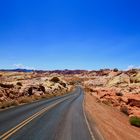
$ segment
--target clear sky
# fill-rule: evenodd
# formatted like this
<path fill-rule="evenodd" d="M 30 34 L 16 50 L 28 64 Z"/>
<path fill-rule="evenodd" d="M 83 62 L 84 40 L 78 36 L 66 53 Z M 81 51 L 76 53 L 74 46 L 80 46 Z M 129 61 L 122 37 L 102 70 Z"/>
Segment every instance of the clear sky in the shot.
<path fill-rule="evenodd" d="M 132 66 L 139 67 L 140 65 L 140 0 L 1 0 L 0 3 L 0 68 L 15 68 L 19 67 L 24 68 L 47 69 L 88 69 L 113 68 L 125 69 Z"/>

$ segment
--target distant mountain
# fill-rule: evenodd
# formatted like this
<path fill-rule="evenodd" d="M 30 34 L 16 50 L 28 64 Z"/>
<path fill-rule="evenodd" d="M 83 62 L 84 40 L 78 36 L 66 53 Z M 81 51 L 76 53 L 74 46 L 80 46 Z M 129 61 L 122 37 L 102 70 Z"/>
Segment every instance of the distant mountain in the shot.
<path fill-rule="evenodd" d="M 86 70 L 66 70 L 68 69 L 62 70 L 51 70 L 53 71 L 47 70 L 34 70 L 22 69 L 18 68 L 20 69 L 1 69 L 0 71 L 11 72 L 35 72 L 40 73 L 49 72 L 51 74 L 52 73 L 65 74 L 80 74 L 85 72 L 89 72 Z"/>
<path fill-rule="evenodd" d="M 86 70 L 69 70 L 65 69 L 67 70 L 57 70 L 49 71 L 47 72 L 52 73 L 65 74 L 80 74 L 85 72 L 89 72 Z"/>
<path fill-rule="evenodd" d="M 13 72 L 33 72 L 35 70 L 22 69 L 18 68 L 20 69 L 1 69 L 0 71 L 5 71 L 10 72 L 8 71 Z"/>

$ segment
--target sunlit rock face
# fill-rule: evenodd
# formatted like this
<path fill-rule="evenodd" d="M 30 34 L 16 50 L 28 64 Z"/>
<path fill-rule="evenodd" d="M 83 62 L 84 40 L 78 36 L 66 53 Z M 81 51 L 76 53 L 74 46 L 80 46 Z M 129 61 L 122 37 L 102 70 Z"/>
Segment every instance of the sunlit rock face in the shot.
<path fill-rule="evenodd" d="M 35 72 L 0 72 L 0 103 L 7 101 L 16 100 L 17 100 L 22 97 L 30 97 L 35 96 L 39 97 L 44 96 L 49 96 L 54 97 L 52 96 L 62 95 L 69 92 L 72 88 L 78 85 L 82 85 L 85 89 L 86 92 L 92 94 L 90 95 L 94 96 L 100 101 L 104 103 L 112 106 L 124 111 L 125 112 L 130 116 L 134 115 L 139 116 L 140 112 L 140 70 L 119 71 L 116 69 L 112 70 L 106 69 L 105 70 L 93 71 L 85 71 L 81 70 L 71 71 L 67 70 L 61 71 L 55 71 L 41 72 L 43 71 Z"/>
<path fill-rule="evenodd" d="M 51 74 L 47 72 L 45 73 L 29 72 L 31 73 L 17 72 L 1 72 L 0 75 L 0 102 L 15 100 L 18 100 L 18 98 L 23 97 L 37 96 L 48 95 L 52 95 L 52 97 L 54 93 L 55 97 L 57 95 L 62 95 L 66 93 L 71 90 L 72 86 L 67 83 L 63 78 L 64 76 L 54 73 Z"/>
<path fill-rule="evenodd" d="M 119 71 L 117 71 L 110 70 L 110 71 L 104 70 L 106 71 L 101 70 L 103 71 L 97 72 L 93 74 L 90 72 L 87 79 L 86 77 L 83 83 L 83 84 L 85 88 L 85 91 L 96 97 L 102 102 L 110 105 L 124 111 L 127 115 L 132 116 L 136 116 L 140 117 L 140 70 Z"/>

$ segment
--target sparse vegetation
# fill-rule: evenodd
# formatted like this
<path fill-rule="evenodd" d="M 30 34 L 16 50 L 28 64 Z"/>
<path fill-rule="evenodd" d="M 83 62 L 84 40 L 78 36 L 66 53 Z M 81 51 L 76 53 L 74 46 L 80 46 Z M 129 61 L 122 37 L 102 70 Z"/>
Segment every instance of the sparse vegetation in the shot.
<path fill-rule="evenodd" d="M 45 87 L 41 85 L 39 86 L 41 91 L 43 91 L 45 94 Z"/>
<path fill-rule="evenodd" d="M 127 107 L 126 106 L 122 106 L 120 109 L 121 112 L 128 116 L 129 115 L 129 111 Z"/>
<path fill-rule="evenodd" d="M 58 96 L 64 95 L 66 92 L 56 92 L 58 91 L 54 92 L 53 94 L 46 94 L 48 93 L 44 94 L 40 95 L 41 96 L 36 95 L 26 96 L 21 97 L 16 100 L 15 98 L 15 100 L 7 101 L 0 102 L 0 109 L 4 109 L 12 106 L 16 106 L 20 104 L 31 103 L 31 102 L 43 99 L 47 99 Z M 71 90 L 69 92 L 73 90 L 73 88 L 71 88 Z"/>
<path fill-rule="evenodd" d="M 28 92 L 29 96 L 33 95 L 32 91 L 33 89 L 31 86 L 28 90 Z"/>
<path fill-rule="evenodd" d="M 112 105 L 110 101 L 104 100 L 101 102 L 106 105 L 111 106 Z"/>
<path fill-rule="evenodd" d="M 116 96 L 123 96 L 123 93 L 119 92 L 118 93 L 117 91 Z"/>
<path fill-rule="evenodd" d="M 22 86 L 22 83 L 21 82 L 17 82 L 18 87 L 19 86 Z"/>
<path fill-rule="evenodd" d="M 116 68 L 115 67 L 113 71 L 115 72 L 118 72 L 118 69 Z"/>
<path fill-rule="evenodd" d="M 5 88 L 14 88 L 14 85 L 12 84 L 6 84 L 0 83 L 0 87 Z"/>
<path fill-rule="evenodd" d="M 5 101 L 0 103 L 0 108 L 3 109 L 11 106 L 15 106 L 19 105 L 19 102 L 14 100 L 10 101 Z"/>
<path fill-rule="evenodd" d="M 45 72 L 39 71 L 32 73 L 33 72 L 28 73 L 22 72 L 16 71 L 18 72 L 8 71 L 3 71 L 1 72 L 0 73 L 0 108 L 6 108 L 11 106 L 15 106 L 19 104 L 30 103 L 34 101 L 44 99 L 48 99 L 53 97 L 62 95 L 66 94 L 71 91 L 71 88 L 75 85 L 70 85 L 68 81 L 69 81 L 69 76 L 66 76 L 60 75 L 55 72 Z"/>
<path fill-rule="evenodd" d="M 33 101 L 31 97 L 22 97 L 18 99 L 18 101 L 20 104 L 25 103 L 29 103 Z"/>
<path fill-rule="evenodd" d="M 84 91 L 87 92 L 94 92 L 92 91 L 94 90 L 89 87 L 85 87 Z"/>
<path fill-rule="evenodd" d="M 44 94 L 40 97 L 48 99 L 54 96 L 50 94 Z"/>
<path fill-rule="evenodd" d="M 134 116 L 130 117 L 129 121 L 131 125 L 133 125 L 137 127 L 140 127 L 140 118 L 136 117 L 137 116 Z"/>
<path fill-rule="evenodd" d="M 57 83 L 61 80 L 57 77 L 53 77 L 51 80 L 52 82 Z"/>
<path fill-rule="evenodd" d="M 64 87 L 68 86 L 65 84 L 67 83 L 62 82 L 60 84 Z"/>

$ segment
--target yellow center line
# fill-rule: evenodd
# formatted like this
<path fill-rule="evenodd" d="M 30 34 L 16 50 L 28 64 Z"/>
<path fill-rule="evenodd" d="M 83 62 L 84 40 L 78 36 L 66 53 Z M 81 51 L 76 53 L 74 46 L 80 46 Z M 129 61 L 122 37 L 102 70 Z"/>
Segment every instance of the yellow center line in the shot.
<path fill-rule="evenodd" d="M 45 109 L 42 110 L 30 117 L 19 124 L 5 133 L 2 135 L 0 137 L 1 139 L 3 137 L 15 129 L 24 123 L 29 120 L 33 117 L 38 114 L 42 111 Z"/>
<path fill-rule="evenodd" d="M 68 97 L 60 101 L 58 101 L 58 102 L 51 105 L 47 107 L 36 113 L 30 117 L 19 124 L 13 128 L 6 132 L 2 135 L 1 134 L 0 139 L 5 140 L 8 138 L 20 129 L 30 122 L 34 119 L 41 115 L 42 114 L 55 106 L 60 103 L 69 98 L 70 97 Z"/>

